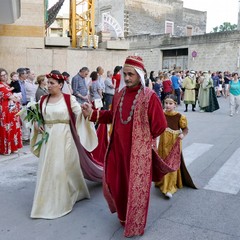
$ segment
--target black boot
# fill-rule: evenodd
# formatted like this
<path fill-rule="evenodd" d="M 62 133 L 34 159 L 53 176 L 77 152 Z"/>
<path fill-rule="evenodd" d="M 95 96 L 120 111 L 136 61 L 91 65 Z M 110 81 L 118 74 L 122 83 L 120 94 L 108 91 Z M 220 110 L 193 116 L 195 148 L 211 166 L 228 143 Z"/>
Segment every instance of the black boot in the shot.
<path fill-rule="evenodd" d="M 192 105 L 192 110 L 194 113 L 195 109 L 195 105 Z"/>
<path fill-rule="evenodd" d="M 185 108 L 186 108 L 184 112 L 188 112 L 188 104 L 185 104 Z"/>

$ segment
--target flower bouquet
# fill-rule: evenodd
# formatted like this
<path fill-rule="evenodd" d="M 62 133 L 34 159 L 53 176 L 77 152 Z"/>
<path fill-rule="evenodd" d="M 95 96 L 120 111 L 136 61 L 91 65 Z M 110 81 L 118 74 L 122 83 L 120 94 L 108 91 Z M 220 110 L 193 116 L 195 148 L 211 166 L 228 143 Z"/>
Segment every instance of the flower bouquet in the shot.
<path fill-rule="evenodd" d="M 26 120 L 32 125 L 35 123 L 37 123 L 39 128 L 41 126 L 44 124 L 44 120 L 40 111 L 39 104 L 33 101 L 27 104 L 27 108 L 26 109 L 22 109 L 17 115 L 21 115 L 26 112 L 26 117 L 23 119 Z M 49 133 L 43 130 L 39 133 L 42 135 L 41 139 L 34 144 L 33 147 L 38 147 L 33 151 L 35 151 L 39 152 L 44 141 L 45 143 L 47 142 L 49 137 Z"/>

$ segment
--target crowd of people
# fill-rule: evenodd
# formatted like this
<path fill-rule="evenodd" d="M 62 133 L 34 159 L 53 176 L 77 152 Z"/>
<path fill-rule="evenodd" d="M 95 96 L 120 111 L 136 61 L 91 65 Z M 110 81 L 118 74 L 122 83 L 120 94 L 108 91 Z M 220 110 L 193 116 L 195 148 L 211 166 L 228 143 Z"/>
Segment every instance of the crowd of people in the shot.
<path fill-rule="evenodd" d="M 20 68 L 10 74 L 10 80 L 6 70 L 0 67 L 0 154 L 7 155 L 17 152 L 24 144 L 30 144 L 32 150 L 39 158 L 38 172 L 31 217 L 36 218 L 54 219 L 65 215 L 70 212 L 77 201 L 90 198 L 90 194 L 85 179 L 103 183 L 103 192 L 112 213 L 116 212 L 120 223 L 124 228 L 124 236 L 129 237 L 144 234 L 148 211 L 151 183 L 154 182 L 156 186 L 169 200 L 177 190 L 185 185 L 196 188 L 186 168 L 181 148 L 181 142 L 188 132 L 188 124 L 186 116 L 176 111 L 176 107 L 182 103 L 186 106 L 184 112 L 189 112 L 188 105 L 194 113 L 198 104 L 200 112 L 211 112 L 219 110 L 218 97 L 229 97 L 230 107 L 230 117 L 237 113 L 240 103 L 240 82 L 237 73 L 221 72 L 212 73 L 208 71 L 181 71 L 159 72 L 157 76 L 153 70 L 148 77 L 142 57 L 136 56 L 128 56 L 122 66 L 116 66 L 113 71 L 108 70 L 104 79 L 104 70 L 100 65 L 91 73 L 88 67 L 82 67 L 76 75 L 71 78 L 69 73 L 53 70 L 48 74 L 39 75 L 35 80 L 35 74 L 30 68 Z M 29 109 L 29 103 L 34 101 L 38 103 L 43 122 L 35 122 L 31 127 L 26 119 Z M 45 132 L 49 133 L 47 139 L 41 142 L 41 147 L 36 154 L 36 146 Z"/>
<path fill-rule="evenodd" d="M 219 109 L 218 98 L 222 97 L 229 100 L 229 114 L 231 117 L 238 112 L 239 104 L 240 88 L 238 84 L 239 82 L 239 77 L 237 72 L 230 73 L 229 71 L 222 72 L 220 71 L 213 72 L 209 71 L 188 71 L 190 70 L 182 71 L 173 71 L 165 72 L 159 71 L 158 75 L 152 70 L 149 78 L 152 83 L 153 89 L 160 98 L 162 103 L 166 95 L 173 94 L 177 97 L 177 104 L 180 105 L 184 102 L 185 108 L 185 112 L 187 112 L 189 104 L 191 104 L 193 113 L 196 110 L 197 105 L 200 112 L 211 112 L 215 111 Z"/>

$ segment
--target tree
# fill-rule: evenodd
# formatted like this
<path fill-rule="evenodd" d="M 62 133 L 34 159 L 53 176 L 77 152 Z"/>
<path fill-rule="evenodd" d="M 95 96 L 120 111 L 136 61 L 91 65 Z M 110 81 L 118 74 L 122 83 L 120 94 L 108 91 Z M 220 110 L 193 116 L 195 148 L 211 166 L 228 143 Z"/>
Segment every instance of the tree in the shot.
<path fill-rule="evenodd" d="M 222 25 L 214 27 L 212 31 L 210 32 L 217 32 L 232 31 L 237 30 L 237 26 L 236 24 L 232 24 L 229 22 L 224 22 Z"/>

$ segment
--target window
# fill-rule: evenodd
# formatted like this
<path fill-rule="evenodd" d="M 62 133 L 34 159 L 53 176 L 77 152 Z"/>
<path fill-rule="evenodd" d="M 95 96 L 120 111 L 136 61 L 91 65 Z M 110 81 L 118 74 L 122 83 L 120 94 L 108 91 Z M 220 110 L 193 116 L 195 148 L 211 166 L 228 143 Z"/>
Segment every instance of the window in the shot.
<path fill-rule="evenodd" d="M 186 35 L 188 36 L 192 36 L 193 30 L 192 26 L 187 26 L 186 32 L 187 30 Z"/>
<path fill-rule="evenodd" d="M 165 24 L 165 32 L 166 34 L 170 34 L 173 35 L 174 31 L 174 23 L 169 21 L 166 21 Z"/>

